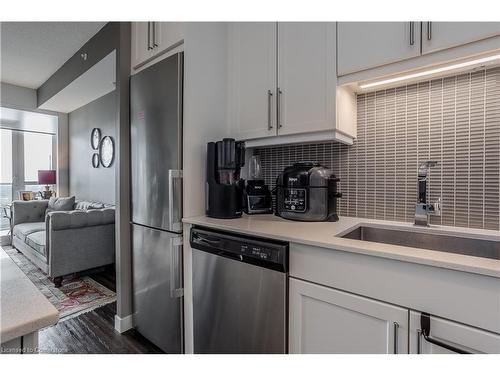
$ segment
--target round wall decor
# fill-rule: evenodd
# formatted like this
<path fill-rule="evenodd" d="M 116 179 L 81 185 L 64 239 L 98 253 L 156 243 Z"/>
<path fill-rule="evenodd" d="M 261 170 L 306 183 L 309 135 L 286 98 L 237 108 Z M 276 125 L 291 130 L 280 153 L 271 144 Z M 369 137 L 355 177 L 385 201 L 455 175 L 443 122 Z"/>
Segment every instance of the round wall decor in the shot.
<path fill-rule="evenodd" d="M 99 148 L 99 144 L 101 140 L 101 132 L 99 128 L 94 128 L 91 132 L 91 145 L 92 149 L 96 150 Z"/>
<path fill-rule="evenodd" d="M 99 166 L 100 160 L 99 155 L 98 153 L 94 153 L 92 156 L 92 164 L 93 168 L 98 168 Z"/>
<path fill-rule="evenodd" d="M 112 165 L 114 158 L 114 144 L 113 139 L 109 136 L 105 136 L 101 141 L 99 147 L 99 151 L 100 163 L 101 163 L 103 167 L 108 168 Z"/>

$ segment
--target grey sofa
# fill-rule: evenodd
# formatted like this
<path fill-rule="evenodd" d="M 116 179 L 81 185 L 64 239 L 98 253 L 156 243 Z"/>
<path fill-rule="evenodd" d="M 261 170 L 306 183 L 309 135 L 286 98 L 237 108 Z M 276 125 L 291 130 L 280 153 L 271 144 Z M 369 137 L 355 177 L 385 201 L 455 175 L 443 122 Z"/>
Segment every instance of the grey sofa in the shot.
<path fill-rule="evenodd" d="M 75 209 L 71 211 L 55 211 L 47 213 L 48 200 L 40 201 L 13 201 L 12 206 L 12 245 L 52 278 L 57 287 L 61 286 L 63 276 L 86 270 L 111 264 L 115 262 L 115 207 L 109 206 L 99 209 Z M 74 208 L 89 206 L 87 202 L 76 202 Z"/>

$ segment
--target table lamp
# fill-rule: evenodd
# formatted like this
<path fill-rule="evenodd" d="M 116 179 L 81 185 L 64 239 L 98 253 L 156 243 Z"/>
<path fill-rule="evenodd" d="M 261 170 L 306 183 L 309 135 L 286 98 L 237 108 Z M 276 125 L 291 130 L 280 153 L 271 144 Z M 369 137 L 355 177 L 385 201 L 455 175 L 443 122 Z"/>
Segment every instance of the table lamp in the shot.
<path fill-rule="evenodd" d="M 45 185 L 45 189 L 42 193 L 42 198 L 44 199 L 48 199 L 52 196 L 52 192 L 49 185 L 55 185 L 56 183 L 56 171 L 54 170 L 38 170 L 38 184 L 41 185 Z"/>

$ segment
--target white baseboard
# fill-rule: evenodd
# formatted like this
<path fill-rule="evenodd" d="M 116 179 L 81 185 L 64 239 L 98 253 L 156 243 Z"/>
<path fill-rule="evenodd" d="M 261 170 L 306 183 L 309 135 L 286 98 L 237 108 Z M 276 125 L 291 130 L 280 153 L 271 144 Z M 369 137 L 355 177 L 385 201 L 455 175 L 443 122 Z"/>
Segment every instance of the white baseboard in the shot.
<path fill-rule="evenodd" d="M 121 318 L 117 315 L 115 315 L 115 322 L 114 327 L 117 332 L 122 333 L 123 333 L 133 328 L 133 315 L 129 315 L 123 318 Z"/>

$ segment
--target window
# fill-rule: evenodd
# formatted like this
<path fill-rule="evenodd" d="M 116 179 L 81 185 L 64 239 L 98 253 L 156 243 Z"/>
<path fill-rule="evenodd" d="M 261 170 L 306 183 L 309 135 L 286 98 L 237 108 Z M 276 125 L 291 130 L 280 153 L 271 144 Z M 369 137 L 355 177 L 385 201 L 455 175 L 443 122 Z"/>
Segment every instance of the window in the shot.
<path fill-rule="evenodd" d="M 55 133 L 57 126 L 57 117 L 49 115 L 16 110 L 0 107 L 0 144 L 1 148 L 0 163 L 0 230 L 3 231 L 9 228 L 9 222 L 4 209 L 5 205 L 18 198 L 19 191 L 27 190 L 36 193 L 44 189 L 38 185 L 38 169 L 54 169 L 56 165 L 56 138 Z"/>
<path fill-rule="evenodd" d="M 0 168 L 1 166 L 0 175 L 0 184 L 12 184 L 12 131 L 5 129 L 0 129 L 0 143 L 2 151 L 0 157 Z"/>
<path fill-rule="evenodd" d="M 50 134 L 26 132 L 24 134 L 24 178 L 25 184 L 29 182 L 38 182 L 38 170 L 51 169 L 53 168 L 52 161 L 52 144 L 54 136 Z"/>
<path fill-rule="evenodd" d="M 9 225 L 8 213 L 4 211 L 4 205 L 10 202 L 12 198 L 12 130 L 0 129 L 0 144 L 1 148 L 0 161 L 0 204 L 2 208 L 0 212 L 0 230 L 8 229 Z"/>

